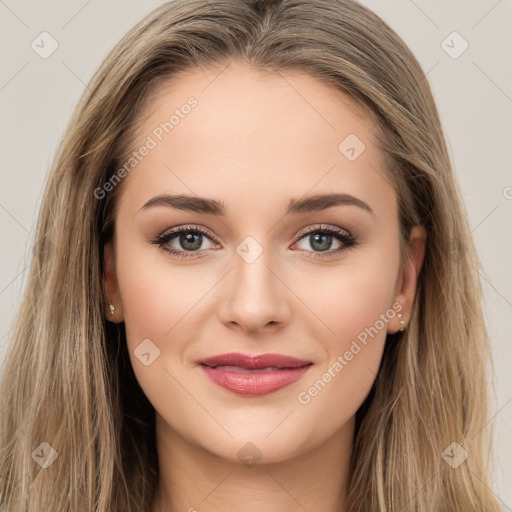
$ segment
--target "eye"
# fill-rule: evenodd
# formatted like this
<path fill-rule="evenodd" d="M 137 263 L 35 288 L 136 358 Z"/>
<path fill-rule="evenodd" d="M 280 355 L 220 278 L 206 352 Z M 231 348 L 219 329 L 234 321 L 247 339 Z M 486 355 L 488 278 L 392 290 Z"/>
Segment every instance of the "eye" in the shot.
<path fill-rule="evenodd" d="M 356 238 L 347 231 L 335 226 L 328 226 L 321 225 L 304 230 L 299 233 L 299 239 L 297 243 L 304 242 L 306 246 L 305 250 L 309 251 L 308 244 L 315 254 L 310 257 L 317 258 L 328 257 L 337 254 L 346 249 L 356 245 Z M 333 242 L 337 242 L 339 246 L 332 251 L 331 248 Z"/>
<path fill-rule="evenodd" d="M 203 243 L 207 240 L 217 245 L 213 240 L 213 236 L 206 230 L 198 226 L 180 226 L 157 236 L 156 239 L 150 241 L 151 244 L 157 245 L 168 254 L 182 258 L 197 257 L 212 247 L 204 247 Z M 356 237 L 352 236 L 348 231 L 335 226 L 318 225 L 312 228 L 308 228 L 300 232 L 298 241 L 293 244 L 305 243 L 306 247 L 299 248 L 313 253 L 312 258 L 319 258 L 333 256 L 348 248 L 356 245 Z M 333 250 L 331 247 L 334 242 L 338 242 L 338 247 Z"/>
<path fill-rule="evenodd" d="M 166 232 L 158 236 L 155 240 L 151 240 L 150 243 L 157 245 L 163 250 L 172 255 L 184 258 L 191 257 L 195 257 L 212 247 L 203 247 L 203 242 L 207 239 L 212 241 L 212 237 L 210 236 L 209 232 L 198 226 L 181 226 L 172 230 Z M 175 245 L 169 245 L 173 241 Z M 176 248 L 176 244 L 181 247 Z"/>

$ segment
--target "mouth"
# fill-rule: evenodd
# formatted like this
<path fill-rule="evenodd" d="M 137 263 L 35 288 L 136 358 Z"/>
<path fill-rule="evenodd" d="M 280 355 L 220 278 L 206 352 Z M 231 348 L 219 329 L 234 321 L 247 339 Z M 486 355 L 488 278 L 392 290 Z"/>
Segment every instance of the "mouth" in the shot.
<path fill-rule="evenodd" d="M 266 354 L 251 356 L 238 353 L 232 353 L 211 357 L 197 362 L 199 365 L 213 383 L 233 393 L 249 396 L 259 396 L 272 393 L 299 380 L 309 369 L 313 364 L 312 362 L 278 354 Z"/>

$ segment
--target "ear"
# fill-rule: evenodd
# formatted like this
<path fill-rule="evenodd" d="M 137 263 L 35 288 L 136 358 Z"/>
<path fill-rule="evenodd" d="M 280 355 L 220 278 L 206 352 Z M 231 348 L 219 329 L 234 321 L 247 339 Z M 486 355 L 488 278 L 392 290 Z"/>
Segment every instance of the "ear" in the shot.
<path fill-rule="evenodd" d="M 426 239 L 426 229 L 422 226 L 415 226 L 411 230 L 408 253 L 402 269 L 398 278 L 395 293 L 395 301 L 402 305 L 402 309 L 398 312 L 402 314 L 402 318 L 395 317 L 394 321 L 388 323 L 388 333 L 392 334 L 398 331 L 402 327 L 407 327 L 411 316 L 412 307 L 416 293 L 417 285 L 417 279 L 421 269 L 424 259 Z M 404 324 L 400 324 L 400 320 L 404 320 Z"/>
<path fill-rule="evenodd" d="M 115 264 L 115 256 L 114 247 L 111 240 L 104 245 L 104 265 L 103 288 L 108 309 L 105 313 L 107 319 L 115 323 L 118 323 L 124 321 L 121 298 L 118 285 Z M 114 313 L 112 316 L 110 305 L 114 305 Z"/>

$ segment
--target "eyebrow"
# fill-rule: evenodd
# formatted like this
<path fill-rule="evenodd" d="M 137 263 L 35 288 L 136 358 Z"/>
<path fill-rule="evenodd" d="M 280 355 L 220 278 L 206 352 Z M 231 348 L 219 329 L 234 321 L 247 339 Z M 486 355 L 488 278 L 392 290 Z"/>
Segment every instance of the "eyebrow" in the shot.
<path fill-rule="evenodd" d="M 365 202 L 349 194 L 343 193 L 334 193 L 330 194 L 320 194 L 299 199 L 291 199 L 288 204 L 285 214 L 297 214 L 324 210 L 336 206 L 349 205 L 358 207 L 374 215 L 372 208 Z M 171 207 L 176 209 L 218 216 L 224 216 L 226 212 L 225 204 L 221 201 L 196 196 L 180 195 L 159 195 L 149 200 L 142 206 L 141 210 L 157 206 L 162 206 Z"/>

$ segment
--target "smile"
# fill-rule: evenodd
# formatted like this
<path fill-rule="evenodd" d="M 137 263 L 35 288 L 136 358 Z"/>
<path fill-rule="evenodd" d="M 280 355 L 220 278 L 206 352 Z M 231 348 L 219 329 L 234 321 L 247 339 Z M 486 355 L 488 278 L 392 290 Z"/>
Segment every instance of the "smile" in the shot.
<path fill-rule="evenodd" d="M 274 392 L 299 380 L 309 369 L 313 364 L 312 362 L 298 359 L 293 357 L 273 354 L 266 354 L 255 356 L 250 356 L 238 353 L 231 353 L 212 357 L 199 361 L 199 365 L 213 383 L 233 393 L 249 396 L 260 396 Z"/>

